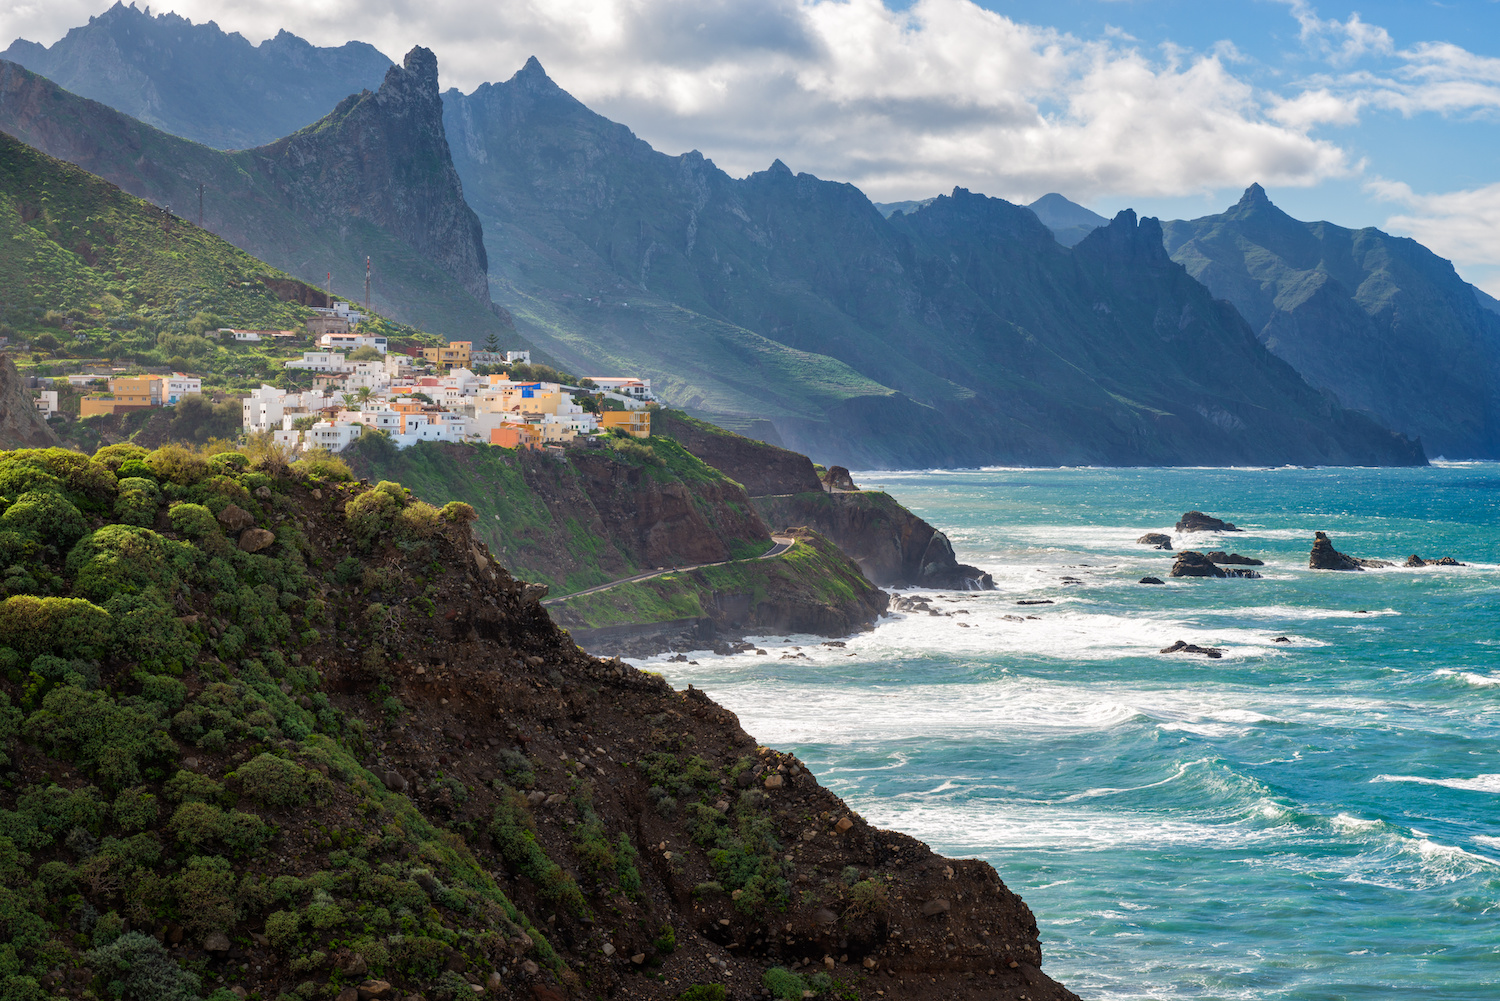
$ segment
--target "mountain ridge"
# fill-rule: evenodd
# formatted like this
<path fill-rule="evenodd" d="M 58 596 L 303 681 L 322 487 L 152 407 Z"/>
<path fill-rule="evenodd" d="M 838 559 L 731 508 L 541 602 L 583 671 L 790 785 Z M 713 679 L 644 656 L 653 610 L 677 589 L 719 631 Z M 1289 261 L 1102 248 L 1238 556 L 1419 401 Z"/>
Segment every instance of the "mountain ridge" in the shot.
<path fill-rule="evenodd" d="M 1389 426 L 1422 439 L 1432 454 L 1469 458 L 1500 458 L 1500 320 L 1484 293 L 1463 281 L 1451 264 L 1412 239 L 1391 236 L 1374 227 L 1350 229 L 1325 222 L 1300 222 L 1276 206 L 1260 184 L 1251 184 L 1234 206 L 1219 214 L 1163 224 L 1167 251 L 1215 294 L 1233 302 L 1267 348 L 1291 363 L 1311 384 L 1333 394 L 1345 406 L 1368 413 Z"/>

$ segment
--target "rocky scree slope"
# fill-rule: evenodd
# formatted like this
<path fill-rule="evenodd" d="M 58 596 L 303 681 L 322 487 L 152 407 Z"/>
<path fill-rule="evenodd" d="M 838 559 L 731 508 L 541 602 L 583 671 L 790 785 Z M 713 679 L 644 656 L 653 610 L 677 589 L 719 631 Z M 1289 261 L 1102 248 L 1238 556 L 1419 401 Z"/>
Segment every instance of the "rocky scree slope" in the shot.
<path fill-rule="evenodd" d="M 400 67 L 391 67 L 379 91 L 350 95 L 332 113 L 297 133 L 269 145 L 238 152 L 222 152 L 166 134 L 103 105 L 75 95 L 16 64 L 0 60 L 0 129 L 48 154 L 77 165 L 158 206 L 171 206 L 177 217 L 195 219 L 202 184 L 205 227 L 246 252 L 318 287 L 331 270 L 336 290 L 363 290 L 366 256 L 373 261 L 372 304 L 383 313 L 440 334 L 482 341 L 492 332 L 508 346 L 518 342 L 507 318 L 493 311 L 484 278 L 486 258 L 478 222 L 466 204 L 444 140 L 436 91 L 436 62 L 429 51 L 417 47 Z"/>
<path fill-rule="evenodd" d="M 781 997 L 1073 998 L 1044 975 L 1033 915 L 984 862 L 943 860 L 910 838 L 869 827 L 788 755 L 761 747 L 701 691 L 674 692 L 658 678 L 584 655 L 469 532 L 474 512 L 461 503 L 433 509 L 394 484 L 350 482 L 337 462 L 283 462 L 117 445 L 89 457 L 53 449 L 0 454 L 0 543 L 8 564 L 0 613 L 0 987 L 7 996 L 107 995 L 132 1001 L 231 1000 L 230 985 L 265 999 L 330 996 L 465 998 L 679 997 L 690 985 L 725 984 L 732 998 L 759 996 L 763 982 Z"/>
<path fill-rule="evenodd" d="M 1451 264 L 1412 239 L 1394 237 L 1374 228 L 1351 230 L 1325 222 L 1301 222 L 1276 207 L 1259 185 L 1252 185 L 1237 204 L 1221 214 L 1162 225 L 1168 252 L 1215 295 L 1232 301 L 1268 349 L 1291 364 L 1310 384 L 1334 395 L 1344 407 L 1370 413 L 1385 425 L 1421 440 L 1429 454 L 1458 458 L 1500 457 L 1500 317 L 1485 304 L 1494 301 L 1460 278 Z"/>
<path fill-rule="evenodd" d="M 226 33 L 212 22 L 197 25 L 173 12 L 154 14 L 119 2 L 48 47 L 18 38 L 0 56 L 54 81 L 71 92 L 108 105 L 156 128 L 219 149 L 243 149 L 262 145 L 313 122 L 346 95 L 379 85 L 392 61 L 368 44 L 352 41 L 338 47 L 317 47 L 285 30 L 254 46 L 238 33 Z"/>
<path fill-rule="evenodd" d="M 731 428 L 766 417 L 783 443 L 825 462 L 860 468 L 985 463 L 1420 462 L 1420 449 L 1330 402 L 1256 342 L 1232 307 L 1218 301 L 1165 255 L 1157 222 L 1125 213 L 1072 248 L 1062 247 L 1030 209 L 960 190 L 887 220 L 858 190 L 774 165 L 742 179 L 731 178 L 696 152 L 670 158 L 574 100 L 532 60 L 509 81 L 444 95 L 445 124 L 465 193 L 485 224 L 495 286 L 529 336 L 578 371 L 628 367 L 652 378 L 687 409 Z"/>

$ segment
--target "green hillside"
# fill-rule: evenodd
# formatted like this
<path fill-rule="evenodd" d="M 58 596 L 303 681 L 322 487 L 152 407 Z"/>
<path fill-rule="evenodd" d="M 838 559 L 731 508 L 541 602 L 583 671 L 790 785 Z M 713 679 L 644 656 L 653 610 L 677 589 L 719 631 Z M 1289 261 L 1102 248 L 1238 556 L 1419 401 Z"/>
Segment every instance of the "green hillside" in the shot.
<path fill-rule="evenodd" d="M 372 304 L 385 315 L 442 335 L 483 341 L 492 333 L 510 348 L 518 345 L 514 331 L 429 254 L 376 222 L 361 207 L 360 191 L 338 190 L 338 200 L 309 205 L 307 192 L 297 188 L 284 146 L 228 153 L 172 136 L 101 104 L 77 96 L 15 64 L 0 60 L 0 130 L 67 162 L 73 163 L 180 217 L 196 220 L 201 183 L 204 227 L 230 243 L 317 288 L 331 271 L 335 289 L 363 291 L 367 256 L 373 268 Z M 318 175 L 325 182 L 338 177 L 331 165 Z M 434 209 L 434 215 L 457 213 L 458 208 Z"/>

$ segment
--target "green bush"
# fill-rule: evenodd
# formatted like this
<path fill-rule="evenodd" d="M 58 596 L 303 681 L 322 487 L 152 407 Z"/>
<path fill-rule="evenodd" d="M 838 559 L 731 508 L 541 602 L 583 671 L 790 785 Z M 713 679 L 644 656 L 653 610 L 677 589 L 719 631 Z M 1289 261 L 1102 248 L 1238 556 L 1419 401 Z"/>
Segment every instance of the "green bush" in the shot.
<path fill-rule="evenodd" d="M 550 859 L 535 838 L 532 819 L 523 798 L 515 790 L 502 787 L 489 832 L 493 843 L 508 865 L 537 884 L 543 896 L 577 916 L 588 911 L 583 896 L 575 881 Z"/>
<path fill-rule="evenodd" d="M 283 809 L 305 804 L 314 790 L 313 774 L 294 762 L 263 752 L 237 769 L 232 775 L 238 779 L 245 794 L 269 806 Z"/>
<path fill-rule="evenodd" d="M 193 539 L 201 539 L 222 534 L 220 526 L 213 513 L 205 506 L 193 503 L 176 503 L 170 508 L 169 515 L 174 530 L 183 535 Z"/>
<path fill-rule="evenodd" d="M 226 931 L 232 927 L 237 917 L 235 899 L 237 880 L 232 866 L 227 860 L 217 856 L 192 856 L 172 883 L 184 924 L 191 933 L 200 934 L 215 930 Z"/>
<path fill-rule="evenodd" d="M 192 851 L 219 842 L 238 853 L 248 853 L 258 849 L 270 833 L 263 820 L 256 815 L 235 811 L 226 811 L 209 803 L 187 802 L 177 808 L 167 826 L 178 842 Z"/>
<path fill-rule="evenodd" d="M 148 528 L 117 524 L 104 526 L 84 537 L 67 556 L 67 572 L 74 577 L 74 593 L 101 602 L 121 594 L 134 595 L 149 587 L 156 587 L 162 596 L 171 596 L 181 587 L 181 580 L 174 557 L 192 558 L 190 552 L 181 549 L 185 544 L 171 542 Z"/>
<path fill-rule="evenodd" d="M 422 540 L 430 538 L 439 533 L 443 527 L 443 519 L 438 509 L 427 503 L 419 500 L 412 503 L 396 514 L 395 525 L 398 535 L 405 538 Z"/>
<path fill-rule="evenodd" d="M 367 544 L 390 527 L 395 517 L 406 505 L 406 493 L 400 485 L 389 481 L 381 481 L 373 488 L 346 502 L 345 507 L 346 522 L 351 532 L 363 543 Z"/>
<path fill-rule="evenodd" d="M 265 920 L 265 934 L 273 946 L 279 950 L 284 950 L 295 943 L 299 925 L 299 916 L 295 911 L 281 910 L 271 913 Z"/>
<path fill-rule="evenodd" d="M 127 442 L 100 447 L 93 455 L 95 461 L 121 478 L 132 475 L 140 475 L 135 473 L 120 473 L 119 471 L 126 462 L 143 460 L 149 454 L 149 450 L 139 445 Z"/>
<path fill-rule="evenodd" d="M 325 450 L 314 450 L 292 464 L 292 469 L 303 476 L 315 479 L 338 482 L 351 482 L 354 478 L 352 471 L 346 462 Z"/>
<path fill-rule="evenodd" d="M 457 501 L 450 501 L 439 511 L 444 520 L 457 524 L 467 524 L 476 521 L 478 516 L 474 508 L 465 502 Z"/>
<path fill-rule="evenodd" d="M 690 987 L 678 995 L 678 1001 L 726 1001 L 727 997 L 726 988 L 721 984 L 698 984 Z M 798 997 L 800 1001 L 800 993 Z"/>
<path fill-rule="evenodd" d="M 156 474 L 152 467 L 144 461 L 144 458 L 132 458 L 121 463 L 116 470 L 116 475 L 121 479 L 133 478 L 146 479 L 155 482 Z"/>
<path fill-rule="evenodd" d="M 121 1001 L 199 1001 L 199 978 L 177 966 L 160 943 L 152 937 L 141 932 L 126 932 L 106 946 L 94 949 L 85 954 L 85 961 L 97 970 L 110 984 L 110 994 Z"/>
<path fill-rule="evenodd" d="M 16 595 L 0 603 L 0 645 L 15 649 L 25 660 L 44 653 L 51 653 L 61 657 L 93 659 L 104 653 L 110 638 L 111 622 L 106 610 L 84 599 Z"/>
<path fill-rule="evenodd" d="M 116 704 L 105 692 L 87 692 L 72 686 L 62 686 L 47 694 L 40 709 L 25 722 L 26 737 L 56 756 L 71 760 L 113 791 L 140 784 L 144 776 L 156 774 L 161 765 L 178 753 L 159 716 L 140 707 Z"/>
<path fill-rule="evenodd" d="M 190 486 L 202 480 L 208 474 L 208 464 L 205 458 L 179 445 L 169 444 L 155 450 L 146 457 L 145 461 L 158 480 L 170 482 L 183 486 Z"/>
<path fill-rule="evenodd" d="M 117 796 L 111 808 L 111 812 L 117 825 L 125 831 L 140 831 L 155 825 L 158 818 L 157 799 L 142 786 L 123 789 Z"/>
<path fill-rule="evenodd" d="M 120 481 L 118 494 L 115 503 L 114 511 L 116 519 L 131 525 L 148 527 L 154 524 L 161 497 L 160 491 L 156 483 L 152 480 L 141 477 L 128 477 Z"/>
<path fill-rule="evenodd" d="M 14 531 L 65 551 L 87 532 L 87 525 L 79 509 L 59 493 L 48 491 L 33 491 L 22 494 L 0 517 L 0 527 Z"/>
<path fill-rule="evenodd" d="M 224 796 L 224 788 L 222 784 L 197 773 L 183 769 L 178 771 L 163 787 L 163 793 L 168 800 L 175 803 L 191 802 L 202 803 L 213 803 Z"/>
<path fill-rule="evenodd" d="M 773 967 L 765 972 L 762 978 L 762 985 L 770 991 L 772 996 L 780 1001 L 801 1001 L 804 991 L 811 989 L 807 979 L 782 967 Z"/>

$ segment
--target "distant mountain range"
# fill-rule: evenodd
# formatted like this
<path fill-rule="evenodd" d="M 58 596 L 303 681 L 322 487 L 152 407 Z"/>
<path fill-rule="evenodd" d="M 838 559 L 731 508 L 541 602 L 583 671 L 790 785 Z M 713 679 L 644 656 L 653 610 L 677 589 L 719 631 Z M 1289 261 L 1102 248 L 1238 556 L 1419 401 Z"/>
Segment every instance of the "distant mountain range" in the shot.
<path fill-rule="evenodd" d="M 1500 459 L 1500 319 L 1493 299 L 1461 279 L 1451 264 L 1412 239 L 1394 237 L 1374 228 L 1351 230 L 1324 222 L 1299 222 L 1273 205 L 1260 185 L 1252 185 L 1237 204 L 1222 214 L 1163 224 L 1170 254 L 1216 295 L 1233 302 L 1266 346 L 1295 367 L 1313 386 L 1332 392 L 1344 406 L 1368 412 L 1388 426 L 1421 438 L 1431 455 Z"/>
<path fill-rule="evenodd" d="M 347 95 L 379 86 L 392 61 L 369 44 L 354 41 L 337 48 L 316 47 L 286 30 L 256 46 L 238 34 L 226 34 L 213 23 L 197 25 L 171 12 L 158 15 L 119 3 L 48 47 L 21 39 L 13 42 L 0 56 L 44 76 L 72 93 L 104 103 L 163 131 L 219 149 L 245 149 L 266 144 L 313 123 Z"/>
<path fill-rule="evenodd" d="M 477 279 L 487 255 L 489 288 L 515 315 L 517 331 L 578 374 L 636 370 L 694 413 L 843 465 L 901 467 L 990 463 L 1399 463 L 1423 461 L 1421 448 L 1334 402 L 1265 349 L 1238 313 L 1167 257 L 1161 225 L 1127 212 L 1108 222 L 1056 195 L 1024 207 L 960 190 L 924 203 L 877 207 L 854 187 L 794 173 L 781 163 L 739 180 L 695 152 L 668 157 L 582 105 L 555 84 L 534 59 L 508 81 L 441 95 L 442 129 L 432 128 L 435 70 L 417 52 L 373 94 L 359 94 L 295 136 L 239 154 L 205 152 L 0 65 L 0 129 L 178 206 L 207 167 L 219 186 L 239 176 L 240 198 L 295 237 L 291 244 L 228 213 L 208 226 L 296 275 L 319 275 L 313 254 L 383 235 L 447 281 L 402 280 L 387 286 L 387 311 L 445 333 L 445 327 L 424 320 L 457 294 L 482 305 Z M 174 21 L 152 42 L 166 55 L 182 44 Z M 188 88 L 164 71 L 150 77 L 155 88 Z M 136 34 L 166 23 L 159 17 L 128 20 Z M 387 212 L 415 189 L 417 211 Z M 483 228 L 483 247 L 464 213 L 470 205 Z M 204 101 L 197 128 L 214 113 Z"/>

